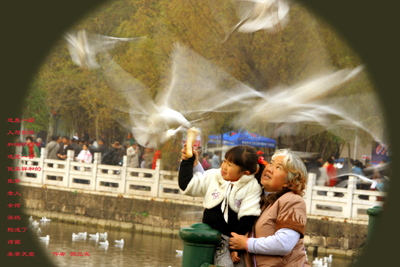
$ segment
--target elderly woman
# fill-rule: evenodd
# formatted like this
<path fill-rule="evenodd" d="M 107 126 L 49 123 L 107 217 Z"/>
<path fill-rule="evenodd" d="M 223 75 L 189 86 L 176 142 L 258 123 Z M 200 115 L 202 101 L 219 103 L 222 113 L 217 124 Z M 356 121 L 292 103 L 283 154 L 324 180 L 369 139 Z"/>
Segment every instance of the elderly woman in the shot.
<path fill-rule="evenodd" d="M 261 204 L 261 215 L 256 221 L 251 233 L 249 233 L 245 236 L 233 233 L 229 243 L 231 249 L 240 250 L 246 250 L 245 259 L 247 267 L 252 266 L 264 267 L 269 266 L 291 266 L 296 267 L 311 266 L 306 257 L 303 239 L 305 232 L 306 218 L 306 205 L 302 197 L 306 183 L 306 168 L 301 159 L 289 150 L 283 149 L 275 152 L 270 163 L 263 170 L 260 181 L 264 188 L 265 193 L 262 197 Z"/>

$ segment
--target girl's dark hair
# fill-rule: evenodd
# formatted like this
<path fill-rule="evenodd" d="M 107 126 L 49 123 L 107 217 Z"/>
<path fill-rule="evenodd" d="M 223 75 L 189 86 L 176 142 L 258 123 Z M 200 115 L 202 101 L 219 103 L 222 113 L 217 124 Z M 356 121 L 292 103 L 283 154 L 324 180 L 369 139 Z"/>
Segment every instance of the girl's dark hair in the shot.
<path fill-rule="evenodd" d="M 333 157 L 329 157 L 327 160 L 327 161 L 329 164 L 333 164 L 334 162 L 335 161 L 331 158 Z"/>
<path fill-rule="evenodd" d="M 251 175 L 257 171 L 257 169 L 258 157 L 257 152 L 253 147 L 244 145 L 240 145 L 234 147 L 227 151 L 225 155 L 225 159 L 230 162 L 231 162 L 240 167 L 240 172 L 247 171 L 249 171 Z"/>
<path fill-rule="evenodd" d="M 31 136 L 27 136 L 26 139 L 26 141 L 29 140 L 32 142 L 33 142 L 33 137 Z"/>

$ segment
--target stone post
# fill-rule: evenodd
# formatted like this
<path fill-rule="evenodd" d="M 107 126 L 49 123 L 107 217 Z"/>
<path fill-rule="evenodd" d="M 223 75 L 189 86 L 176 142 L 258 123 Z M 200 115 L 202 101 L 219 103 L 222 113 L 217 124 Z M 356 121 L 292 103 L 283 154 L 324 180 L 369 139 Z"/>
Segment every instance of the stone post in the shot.
<path fill-rule="evenodd" d="M 91 190 L 93 190 L 97 191 L 98 189 L 98 183 L 97 179 L 98 173 L 98 166 L 101 162 L 101 156 L 102 158 L 101 152 L 95 152 L 94 155 L 94 160 L 92 170 L 91 188 Z"/>
<path fill-rule="evenodd" d="M 120 175 L 121 179 L 119 185 L 118 192 L 122 194 L 126 193 L 125 192 L 126 187 L 126 183 L 127 169 L 128 161 L 127 156 L 123 156 L 123 163 L 121 173 Z"/>
<path fill-rule="evenodd" d="M 73 150 L 67 150 L 67 155 L 65 169 L 65 176 L 67 183 L 66 187 L 67 185 L 68 189 L 72 183 L 70 175 L 70 163 L 75 160 L 74 159 L 75 151 Z"/>
<path fill-rule="evenodd" d="M 152 197 L 159 197 L 160 181 L 160 176 L 161 160 L 157 158 L 155 171 L 154 178 L 154 183 L 151 190 L 152 191 L 151 193 Z"/>
<path fill-rule="evenodd" d="M 356 177 L 352 176 L 349 176 L 348 183 L 347 201 L 346 206 L 344 213 L 346 218 L 350 219 L 352 218 L 353 204 L 353 198 L 356 182 Z"/>
<path fill-rule="evenodd" d="M 40 178 L 38 173 L 38 183 L 44 184 L 45 180 L 45 174 L 44 169 L 45 165 L 44 161 L 47 157 L 47 152 L 46 148 L 41 148 L 41 153 L 39 164 L 40 169 L 41 167 Z"/>

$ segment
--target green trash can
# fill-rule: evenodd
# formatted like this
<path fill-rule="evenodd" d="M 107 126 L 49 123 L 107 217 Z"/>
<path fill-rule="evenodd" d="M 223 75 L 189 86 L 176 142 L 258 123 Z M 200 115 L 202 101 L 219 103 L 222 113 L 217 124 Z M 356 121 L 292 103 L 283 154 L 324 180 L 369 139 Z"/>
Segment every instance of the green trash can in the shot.
<path fill-rule="evenodd" d="M 216 244 L 220 241 L 221 237 L 221 233 L 217 230 L 213 230 L 209 225 L 202 223 L 195 223 L 189 227 L 183 228 L 179 230 L 179 236 L 183 241 L 182 267 L 199 267 L 204 264 L 212 264 L 213 260 L 214 252 Z"/>
<path fill-rule="evenodd" d="M 379 221 L 380 214 L 381 214 L 383 210 L 382 207 L 378 206 L 375 206 L 367 210 L 367 214 L 369 215 L 369 220 L 367 238 L 367 244 L 371 239 L 373 230 L 376 226 L 378 219 Z"/>

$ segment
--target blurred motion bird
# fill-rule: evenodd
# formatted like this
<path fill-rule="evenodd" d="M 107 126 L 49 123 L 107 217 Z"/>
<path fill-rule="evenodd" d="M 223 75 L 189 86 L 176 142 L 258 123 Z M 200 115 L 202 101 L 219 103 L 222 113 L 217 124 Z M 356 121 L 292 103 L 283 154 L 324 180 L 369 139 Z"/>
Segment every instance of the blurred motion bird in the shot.
<path fill-rule="evenodd" d="M 119 38 L 97 34 L 92 34 L 88 33 L 84 30 L 77 31 L 73 31 L 66 33 L 64 37 L 68 42 L 68 46 L 71 57 L 74 63 L 84 68 L 92 69 L 100 67 L 96 60 L 96 55 L 101 52 L 111 49 L 121 42 L 130 42 L 142 40 L 147 37 L 129 38 Z"/>
<path fill-rule="evenodd" d="M 283 26 L 287 24 L 289 20 L 289 5 L 287 1 L 283 0 L 233 0 L 239 3 L 239 12 L 240 22 L 235 25 L 230 31 L 224 41 L 225 42 L 229 39 L 230 35 L 237 31 L 249 33 L 254 32 L 260 30 L 266 30 L 270 32 L 275 32 L 281 30 Z"/>
<path fill-rule="evenodd" d="M 122 124 L 132 132 L 135 140 L 142 146 L 155 148 L 159 143 L 163 143 L 179 132 L 185 131 L 194 124 L 207 120 L 208 115 L 213 112 L 231 112 L 245 109 L 251 106 L 252 98 L 261 97 L 260 93 L 240 82 L 230 75 L 193 51 L 179 44 L 175 44 L 171 57 L 171 67 L 167 85 L 159 91 L 154 100 L 151 96 L 149 88 L 133 77 L 114 61 L 109 54 L 105 54 L 102 62 L 105 77 L 116 89 L 116 93 L 121 94 L 126 101 L 128 108 L 113 106 L 116 109 L 129 113 L 130 122 Z"/>

